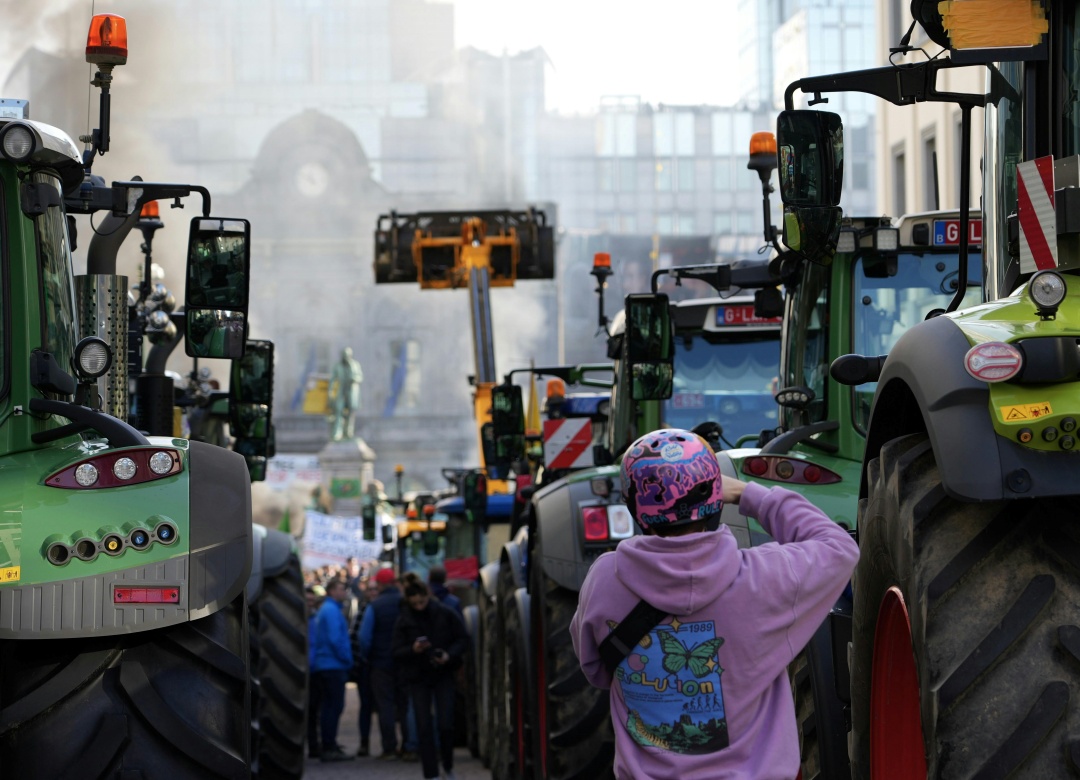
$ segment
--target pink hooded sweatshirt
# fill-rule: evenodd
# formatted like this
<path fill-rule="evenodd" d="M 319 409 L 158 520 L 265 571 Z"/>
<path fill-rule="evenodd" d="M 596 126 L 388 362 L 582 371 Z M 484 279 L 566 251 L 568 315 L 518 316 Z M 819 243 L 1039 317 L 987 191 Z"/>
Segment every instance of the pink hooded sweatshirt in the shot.
<path fill-rule="evenodd" d="M 800 768 L 795 714 L 787 667 L 816 631 L 850 579 L 860 551 L 847 532 L 800 495 L 785 489 L 748 483 L 739 503 L 740 513 L 757 519 L 777 542 L 741 550 L 728 528 L 678 537 L 635 536 L 599 558 L 589 570 L 570 629 L 575 651 L 590 684 L 608 689 L 616 744 L 615 774 L 617 778 L 791 780 Z M 599 644 L 642 598 L 670 614 L 639 643 L 615 670 L 614 680 L 599 657 Z"/>

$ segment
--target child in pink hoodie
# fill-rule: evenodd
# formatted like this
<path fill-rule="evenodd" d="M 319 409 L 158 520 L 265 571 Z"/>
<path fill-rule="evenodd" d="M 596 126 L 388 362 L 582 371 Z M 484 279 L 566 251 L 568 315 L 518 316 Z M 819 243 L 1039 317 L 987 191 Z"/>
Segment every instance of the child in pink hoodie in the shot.
<path fill-rule="evenodd" d="M 789 780 L 799 773 L 798 736 L 787 667 L 811 638 L 850 579 L 860 551 L 848 533 L 800 495 L 780 487 L 768 488 L 722 476 L 715 455 L 704 439 L 688 431 L 667 428 L 640 437 L 624 454 L 621 476 L 623 498 L 645 534 L 623 541 L 614 552 L 603 554 L 589 570 L 570 630 L 581 668 L 592 685 L 608 689 L 616 743 L 615 773 L 618 778 Z M 601 657 L 600 644 L 642 599 L 665 615 L 610 672 Z M 742 514 L 756 518 L 777 542 L 740 550 L 732 533 L 718 522 L 724 499 L 739 506 Z"/>

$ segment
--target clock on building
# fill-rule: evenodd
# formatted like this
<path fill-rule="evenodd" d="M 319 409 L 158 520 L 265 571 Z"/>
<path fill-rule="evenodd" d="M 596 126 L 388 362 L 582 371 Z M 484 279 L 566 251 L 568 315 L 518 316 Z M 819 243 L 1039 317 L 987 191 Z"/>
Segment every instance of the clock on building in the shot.
<path fill-rule="evenodd" d="M 326 191 L 329 181 L 329 173 L 322 163 L 316 162 L 310 162 L 302 165 L 297 169 L 296 180 L 296 185 L 301 195 L 311 198 L 318 197 Z"/>

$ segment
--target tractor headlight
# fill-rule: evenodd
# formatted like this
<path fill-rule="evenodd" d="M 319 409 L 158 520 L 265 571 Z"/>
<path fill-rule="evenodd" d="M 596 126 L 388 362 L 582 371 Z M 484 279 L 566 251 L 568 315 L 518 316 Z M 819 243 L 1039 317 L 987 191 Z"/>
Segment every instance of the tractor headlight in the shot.
<path fill-rule="evenodd" d="M 76 345 L 74 359 L 76 371 L 82 379 L 94 379 L 106 373 L 110 368 L 112 361 L 112 352 L 108 344 L 103 339 L 96 337 L 88 337 L 83 339 Z"/>
<path fill-rule="evenodd" d="M 6 158 L 15 163 L 22 163 L 30 158 L 36 148 L 36 136 L 30 127 L 21 123 L 14 122 L 7 125 L 0 135 L 0 145 Z"/>
<path fill-rule="evenodd" d="M 1051 270 L 1044 270 L 1033 275 L 1028 285 L 1028 294 L 1037 307 L 1037 313 L 1042 317 L 1048 317 L 1053 316 L 1064 299 L 1067 291 L 1066 283 L 1061 275 Z"/>

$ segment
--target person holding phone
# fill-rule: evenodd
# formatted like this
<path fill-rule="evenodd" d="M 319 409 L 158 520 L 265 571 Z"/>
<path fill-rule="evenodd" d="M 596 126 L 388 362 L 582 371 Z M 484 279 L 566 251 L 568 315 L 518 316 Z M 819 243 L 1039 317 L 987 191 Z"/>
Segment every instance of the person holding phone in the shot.
<path fill-rule="evenodd" d="M 438 780 L 440 759 L 446 780 L 454 780 L 453 765 L 453 725 L 454 671 L 460 667 L 468 642 L 463 622 L 455 611 L 432 598 L 428 586 L 414 573 L 409 572 L 402 577 L 405 605 L 395 625 L 393 647 L 400 683 L 407 687 L 416 717 L 421 762 L 425 779 Z M 439 730 L 438 746 L 435 737 L 436 724 Z"/>

